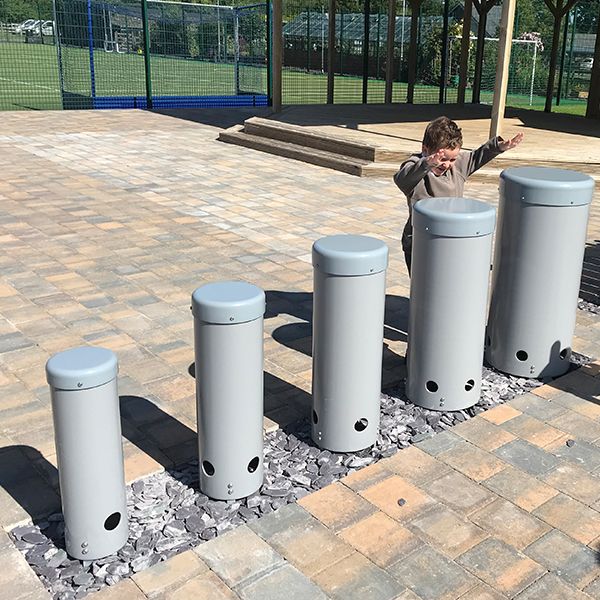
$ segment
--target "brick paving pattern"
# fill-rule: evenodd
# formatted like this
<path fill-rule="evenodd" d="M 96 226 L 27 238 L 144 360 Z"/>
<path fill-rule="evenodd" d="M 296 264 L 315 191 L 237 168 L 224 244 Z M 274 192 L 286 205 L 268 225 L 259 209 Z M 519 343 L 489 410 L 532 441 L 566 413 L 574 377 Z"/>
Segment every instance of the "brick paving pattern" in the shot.
<path fill-rule="evenodd" d="M 265 326 L 265 429 L 283 426 L 306 415 L 310 402 L 310 317 L 312 298 L 311 242 L 327 234 L 351 233 L 377 236 L 390 246 L 383 385 L 389 387 L 405 377 L 406 313 L 409 283 L 399 243 L 406 206 L 391 180 L 367 180 L 217 142 L 218 127 L 140 111 L 4 113 L 0 145 L 0 520 L 3 530 L 60 509 L 52 421 L 43 365 L 54 352 L 89 343 L 113 349 L 119 356 L 126 476 L 130 482 L 193 457 L 196 451 L 192 321 L 189 309 L 191 291 L 208 281 L 243 278 L 267 291 Z M 367 599 L 600 599 L 600 363 L 594 363 L 349 476 L 316 493 L 99 592 L 98 599 L 186 598 L 205 599 Z M 0 531 L 0 600 L 49 597 L 4 531 Z M 579 310 L 573 350 L 600 357 L 600 317 Z M 497 185 L 471 181 L 466 195 L 497 203 Z M 600 211 L 593 205 L 589 231 L 590 248 L 600 240 Z M 414 138 L 420 137 L 424 124 L 414 123 Z"/>

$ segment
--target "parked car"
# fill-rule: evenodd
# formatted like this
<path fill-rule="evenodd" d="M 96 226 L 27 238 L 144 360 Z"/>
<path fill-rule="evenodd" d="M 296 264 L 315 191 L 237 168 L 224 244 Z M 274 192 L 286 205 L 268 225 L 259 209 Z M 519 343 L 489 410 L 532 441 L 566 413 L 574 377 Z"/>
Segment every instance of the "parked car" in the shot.
<path fill-rule="evenodd" d="M 54 32 L 54 21 L 51 20 L 47 20 L 42 23 L 41 27 L 42 35 L 45 36 L 52 36 Z"/>
<path fill-rule="evenodd" d="M 583 70 L 592 70 L 594 61 L 593 57 L 590 57 L 583 59 L 580 64 L 580 69 Z"/>
<path fill-rule="evenodd" d="M 26 29 L 35 24 L 35 23 L 39 23 L 39 20 L 32 19 L 28 19 L 16 26 L 14 32 L 18 34 L 24 33 Z"/>

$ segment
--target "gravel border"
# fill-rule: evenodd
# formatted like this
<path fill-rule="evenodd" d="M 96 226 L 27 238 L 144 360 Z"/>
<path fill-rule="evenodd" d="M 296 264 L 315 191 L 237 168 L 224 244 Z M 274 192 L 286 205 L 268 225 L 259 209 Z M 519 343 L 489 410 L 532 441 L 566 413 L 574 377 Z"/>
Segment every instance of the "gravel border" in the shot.
<path fill-rule="evenodd" d="M 64 524 L 62 514 L 56 513 L 35 524 L 17 527 L 10 532 L 14 542 L 55 600 L 68 600 L 81 597 L 111 585 L 242 524 L 272 512 L 414 443 L 469 419 L 482 412 L 542 385 L 542 381 L 515 377 L 484 367 L 480 402 L 468 409 L 459 411 L 433 411 L 413 405 L 406 398 L 403 384 L 381 396 L 381 418 L 379 438 L 373 447 L 354 453 L 335 453 L 316 447 L 310 439 L 310 422 L 306 419 L 282 430 L 266 434 L 264 450 L 265 479 L 261 489 L 247 498 L 234 501 L 215 501 L 198 491 L 198 461 L 192 461 L 175 468 L 140 480 L 127 487 L 127 505 L 130 523 L 130 533 L 127 544 L 115 554 L 95 561 L 70 560 L 64 549 Z M 571 360 L 572 369 L 591 361 L 587 357 L 573 353 Z"/>

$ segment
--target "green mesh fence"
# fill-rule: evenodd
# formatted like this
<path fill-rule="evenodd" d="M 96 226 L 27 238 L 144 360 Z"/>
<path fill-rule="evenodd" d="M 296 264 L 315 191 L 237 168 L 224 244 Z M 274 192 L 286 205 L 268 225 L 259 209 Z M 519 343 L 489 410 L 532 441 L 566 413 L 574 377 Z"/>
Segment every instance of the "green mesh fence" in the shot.
<path fill-rule="evenodd" d="M 266 16 L 265 3 L 238 7 L 151 0 L 147 2 L 148 38 L 149 56 L 145 56 L 143 17 L 140 1 L 101 2 L 93 0 L 56 0 L 56 18 L 59 32 L 58 55 L 60 80 L 65 108 L 86 108 L 147 107 L 147 83 L 145 64 L 148 57 L 153 107 L 219 106 L 267 103 Z"/>
<path fill-rule="evenodd" d="M 141 0 L 55 0 L 55 8 L 50 0 L 0 0 L 0 110 L 146 106 L 147 89 Z M 213 0 L 197 3 L 147 1 L 150 78 L 155 106 L 226 105 L 238 102 L 267 103 L 268 86 L 267 45 L 268 18 L 265 4 L 246 5 L 249 0 L 231 0 L 225 5 Z M 387 55 L 387 0 L 370 0 L 367 44 L 365 38 L 365 0 L 337 0 L 336 5 L 336 29 L 333 65 L 336 103 L 357 103 L 363 101 L 363 80 L 366 74 L 367 102 L 384 102 Z M 328 64 L 328 5 L 326 0 L 284 0 L 283 103 L 326 103 Z M 441 89 L 444 102 L 456 101 L 464 0 L 448 1 L 448 44 L 443 43 L 445 0 L 424 0 L 418 14 L 417 67 L 414 102 L 438 103 Z M 511 56 L 508 106 L 543 109 L 549 70 L 553 19 L 543 0 L 518 0 Z M 594 45 L 600 11 L 600 0 L 580 0 L 562 21 L 553 110 L 584 115 L 589 87 Z M 411 14 L 409 0 L 397 0 L 394 47 L 393 102 L 406 102 Z M 485 104 L 492 101 L 497 55 L 500 6 L 493 7 L 487 17 L 480 98 Z M 474 75 L 476 40 L 472 38 L 466 99 L 471 100 Z M 476 37 L 479 14 L 473 9 L 472 37 Z"/>
<path fill-rule="evenodd" d="M 0 5 L 0 110 L 38 109 L 62 109 L 58 69 L 57 55 L 54 40 L 55 31 L 51 1 L 45 0 L 35 1 L 21 0 L 17 3 L 10 0 L 4 0 Z"/>

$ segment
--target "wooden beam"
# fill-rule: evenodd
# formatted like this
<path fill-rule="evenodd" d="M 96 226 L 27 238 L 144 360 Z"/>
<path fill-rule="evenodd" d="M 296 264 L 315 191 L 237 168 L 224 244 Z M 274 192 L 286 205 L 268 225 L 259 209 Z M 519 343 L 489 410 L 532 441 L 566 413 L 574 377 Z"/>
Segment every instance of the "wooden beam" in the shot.
<path fill-rule="evenodd" d="M 467 84 L 469 51 L 470 47 L 470 41 L 472 14 L 472 6 L 473 0 L 465 0 L 463 19 L 460 60 L 459 73 L 459 82 L 457 103 L 462 106 L 465 102 L 465 96 Z"/>
<path fill-rule="evenodd" d="M 495 82 L 490 131 L 490 138 L 501 135 L 506 101 L 506 97 L 508 85 L 509 69 L 514 21 L 516 4 L 516 0 L 503 0 L 500 29 L 498 55 Z"/>
<path fill-rule="evenodd" d="M 328 39 L 327 62 L 327 104 L 333 104 L 334 100 L 334 81 L 335 69 L 334 65 L 335 49 L 336 4 L 336 0 L 328 0 Z"/>
<path fill-rule="evenodd" d="M 389 0 L 388 7 L 387 47 L 386 50 L 387 61 L 386 59 L 385 82 L 385 103 L 392 103 L 393 87 L 393 81 L 395 68 L 395 42 L 396 0 Z"/>
<path fill-rule="evenodd" d="M 273 0 L 272 27 L 272 75 L 273 97 L 272 99 L 274 112 L 280 112 L 282 108 L 282 74 L 283 52 L 282 12 L 282 0 Z"/>

